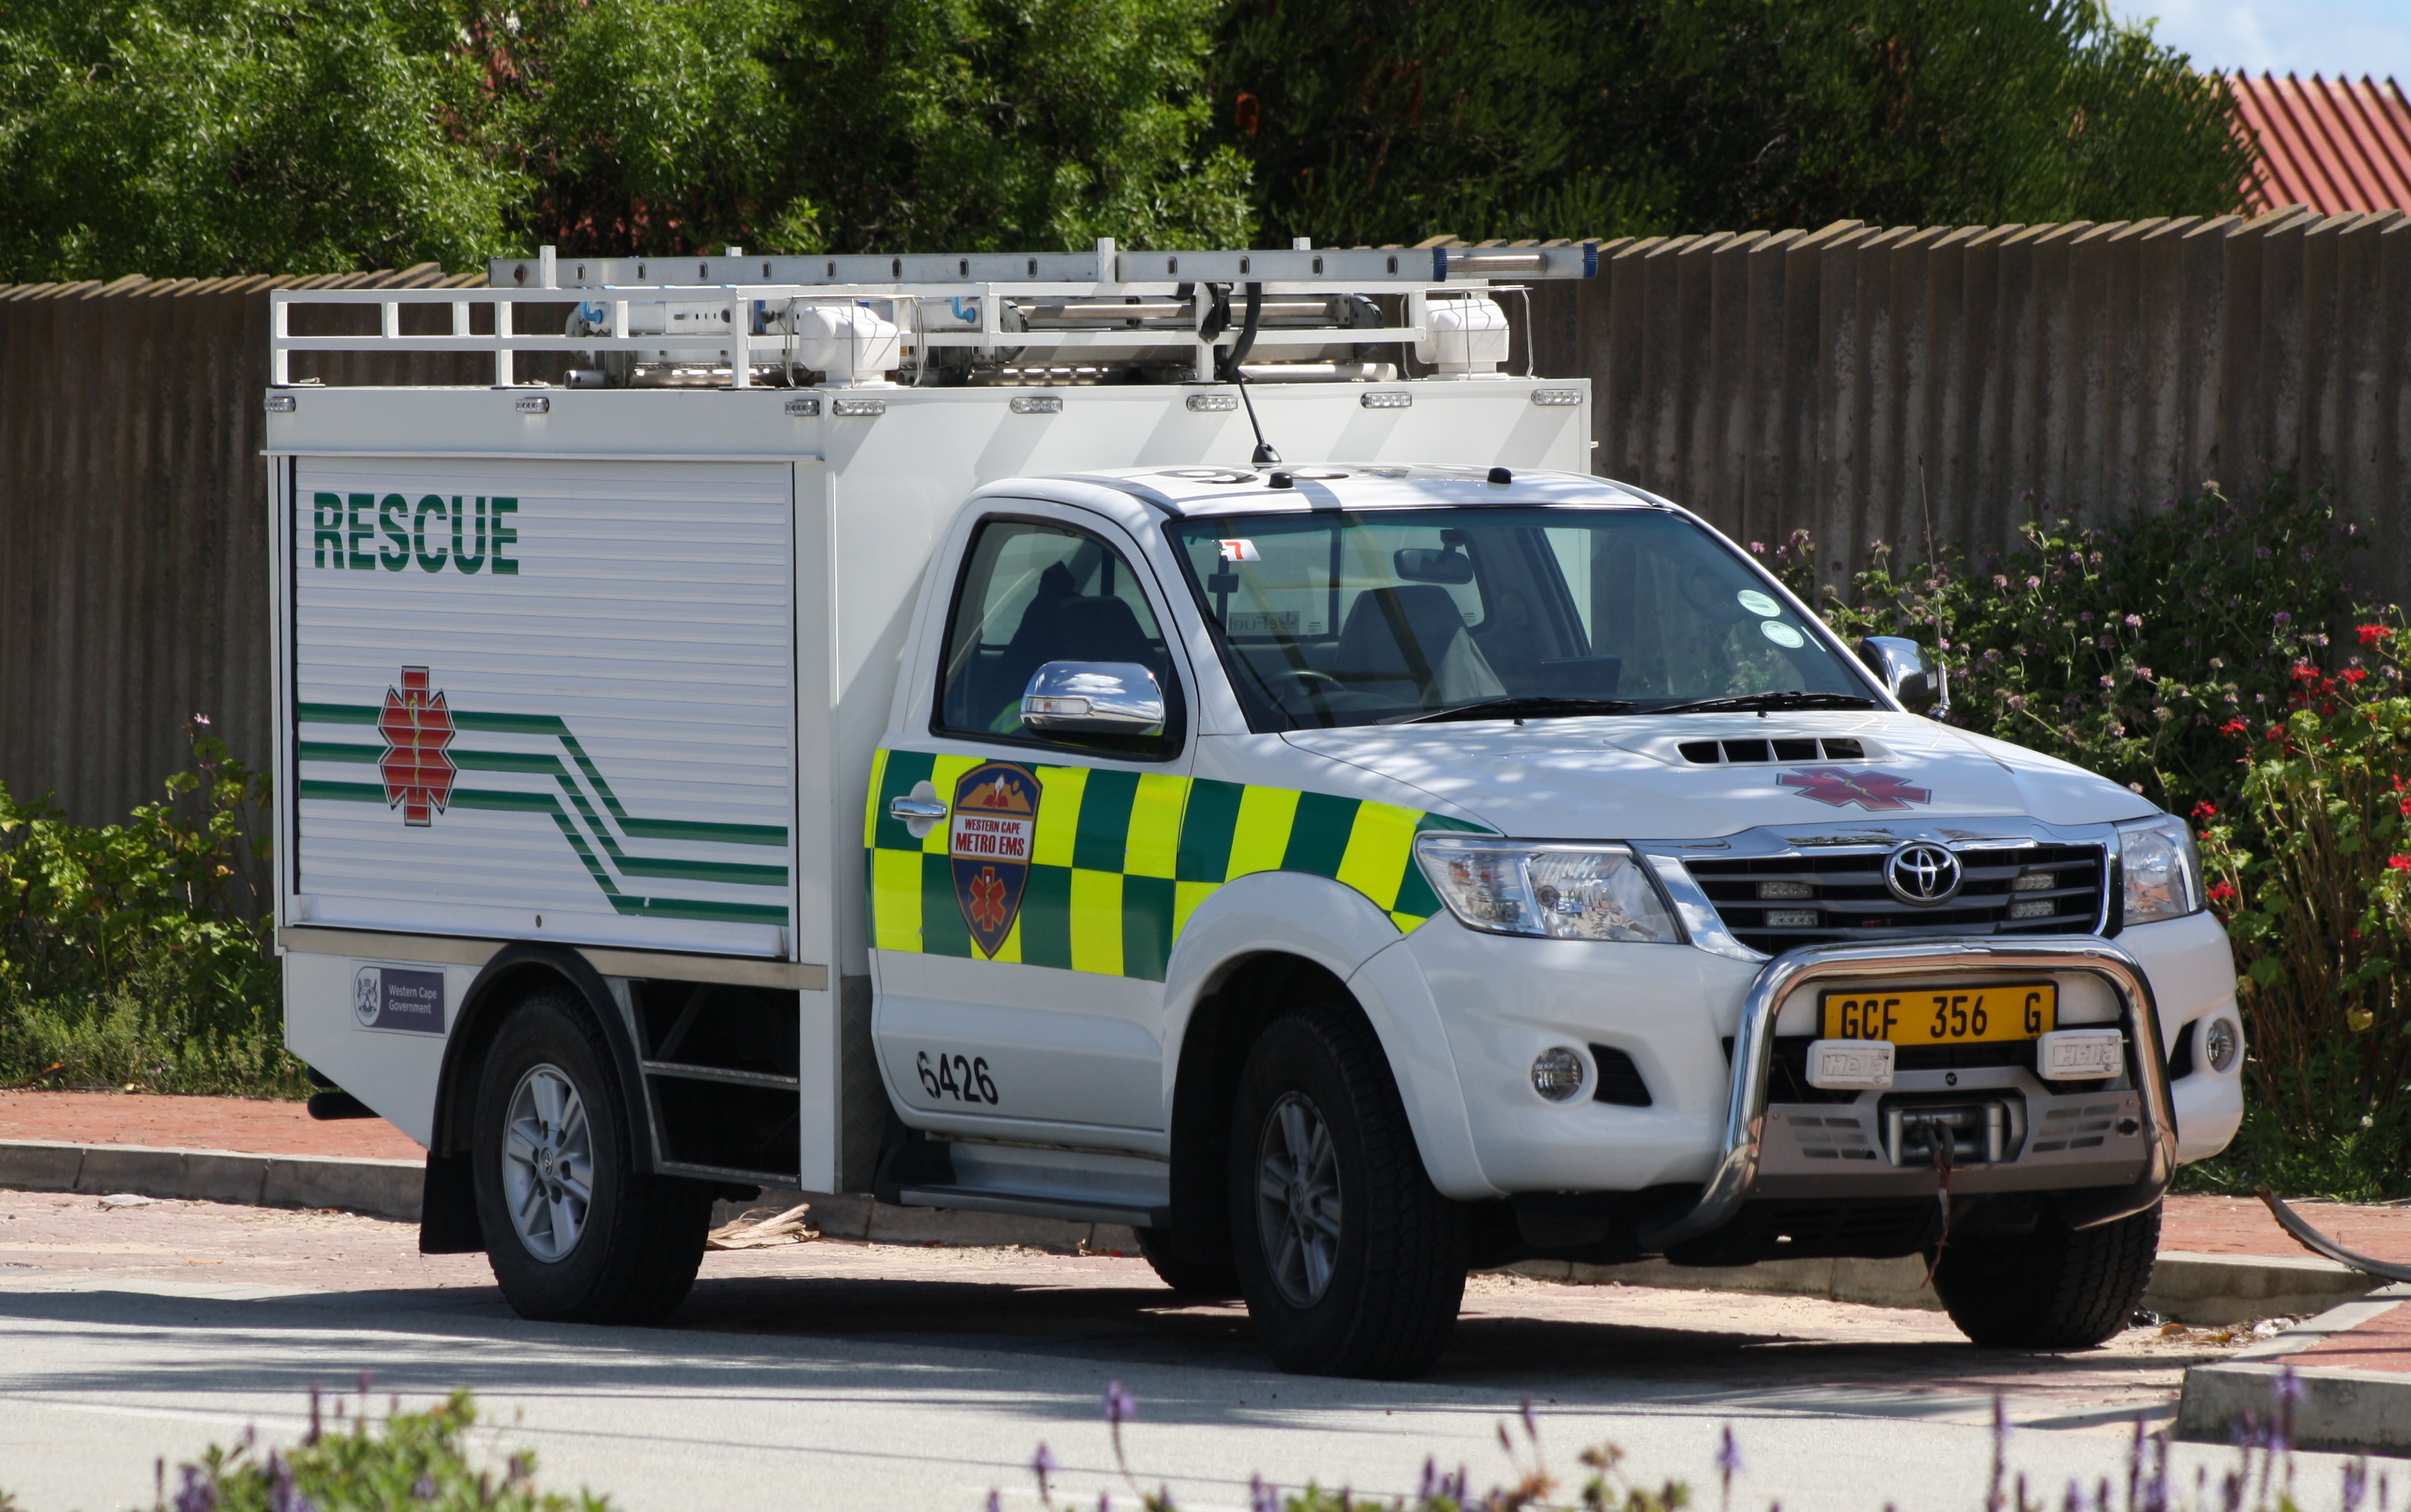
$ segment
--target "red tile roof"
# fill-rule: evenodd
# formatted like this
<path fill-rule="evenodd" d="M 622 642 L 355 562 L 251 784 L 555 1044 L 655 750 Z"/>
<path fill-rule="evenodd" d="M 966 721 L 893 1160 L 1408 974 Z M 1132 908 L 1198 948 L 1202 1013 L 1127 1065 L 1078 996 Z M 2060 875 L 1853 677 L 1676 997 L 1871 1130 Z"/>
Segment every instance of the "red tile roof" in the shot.
<path fill-rule="evenodd" d="M 2238 74 L 2227 80 L 2237 100 L 2242 124 L 2257 143 L 2263 165 L 2253 196 L 2255 210 L 2296 203 L 2330 214 L 2391 209 L 2411 210 L 2411 101 L 2390 77 L 2386 82 L 2325 80 L 2316 73 L 2306 82 L 2290 74 L 2282 81 L 2266 73 L 2258 78 Z"/>

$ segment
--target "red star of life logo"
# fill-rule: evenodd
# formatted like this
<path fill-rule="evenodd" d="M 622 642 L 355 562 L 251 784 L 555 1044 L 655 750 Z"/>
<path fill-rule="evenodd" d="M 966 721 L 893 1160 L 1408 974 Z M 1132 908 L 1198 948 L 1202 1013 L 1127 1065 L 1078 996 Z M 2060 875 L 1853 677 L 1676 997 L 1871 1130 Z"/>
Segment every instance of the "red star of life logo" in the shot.
<path fill-rule="evenodd" d="M 1002 929 L 1006 916 L 1004 902 L 1006 892 L 1005 884 L 999 879 L 993 866 L 986 866 L 970 885 L 970 909 L 974 923 L 992 935 Z"/>
<path fill-rule="evenodd" d="M 1836 807 L 1854 803 L 1870 811 L 1898 810 L 1932 801 L 1932 792 L 1888 773 L 1852 772 L 1839 768 L 1822 767 L 1781 774 L 1776 780 L 1778 785 L 1794 789 L 1802 796 Z"/>
<path fill-rule="evenodd" d="M 387 749 L 378 762 L 389 807 L 400 806 L 406 826 L 430 826 L 433 812 L 445 810 L 457 770 L 445 749 L 456 733 L 444 692 L 431 692 L 429 668 L 403 667 L 400 686 L 387 691 L 377 724 Z"/>

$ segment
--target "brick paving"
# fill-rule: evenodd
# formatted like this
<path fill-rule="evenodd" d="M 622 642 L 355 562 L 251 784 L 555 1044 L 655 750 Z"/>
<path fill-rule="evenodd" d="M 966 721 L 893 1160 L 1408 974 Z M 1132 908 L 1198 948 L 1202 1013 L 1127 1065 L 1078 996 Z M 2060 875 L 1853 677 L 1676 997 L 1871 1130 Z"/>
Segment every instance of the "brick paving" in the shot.
<path fill-rule="evenodd" d="M 423 1148 L 380 1118 L 325 1122 L 311 1119 L 303 1103 L 232 1098 L 137 1094 L 38 1091 L 0 1093 L 0 1140 L 24 1140 L 217 1150 L 266 1155 L 325 1156 L 416 1160 L 423 1158 Z"/>

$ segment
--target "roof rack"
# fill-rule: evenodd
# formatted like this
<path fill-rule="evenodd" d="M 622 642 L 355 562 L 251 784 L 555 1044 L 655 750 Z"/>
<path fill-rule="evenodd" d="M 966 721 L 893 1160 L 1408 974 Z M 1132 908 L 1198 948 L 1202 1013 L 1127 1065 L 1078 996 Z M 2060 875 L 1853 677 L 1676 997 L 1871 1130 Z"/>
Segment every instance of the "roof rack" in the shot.
<path fill-rule="evenodd" d="M 1598 242 L 1511 247 L 1125 252 L 1103 239 L 1092 253 L 766 256 L 731 248 L 717 257 L 560 259 L 547 247 L 536 257 L 492 259 L 486 289 L 285 289 L 271 292 L 271 386 L 288 386 L 293 352 L 490 353 L 496 386 L 515 386 L 517 354 L 576 353 L 568 386 L 717 387 L 850 385 L 897 371 L 916 383 L 1024 385 L 1134 378 L 1160 382 L 1389 380 L 1398 371 L 1366 350 L 1400 344 L 1446 373 L 1494 371 L 1506 353 L 1506 316 L 1488 302 L 1499 281 L 1595 278 Z M 374 333 L 293 335 L 289 313 L 295 305 L 377 305 L 381 316 Z M 525 304 L 574 307 L 560 334 L 520 334 L 512 313 Z M 449 330 L 403 333 L 402 309 L 411 305 L 449 307 Z M 490 329 L 474 332 L 471 310 L 490 306 Z"/>

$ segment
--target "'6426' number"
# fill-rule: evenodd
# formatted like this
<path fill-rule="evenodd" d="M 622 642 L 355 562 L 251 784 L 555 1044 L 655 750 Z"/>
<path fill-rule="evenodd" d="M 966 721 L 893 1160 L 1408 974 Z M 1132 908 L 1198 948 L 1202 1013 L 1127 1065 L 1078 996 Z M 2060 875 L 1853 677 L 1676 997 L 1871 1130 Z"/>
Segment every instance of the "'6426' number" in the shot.
<path fill-rule="evenodd" d="M 984 1057 L 972 1058 L 942 1053 L 933 1057 L 926 1051 L 918 1053 L 916 1069 L 925 1090 L 932 1098 L 950 1098 L 960 1102 L 996 1104 L 1000 1098 Z"/>

